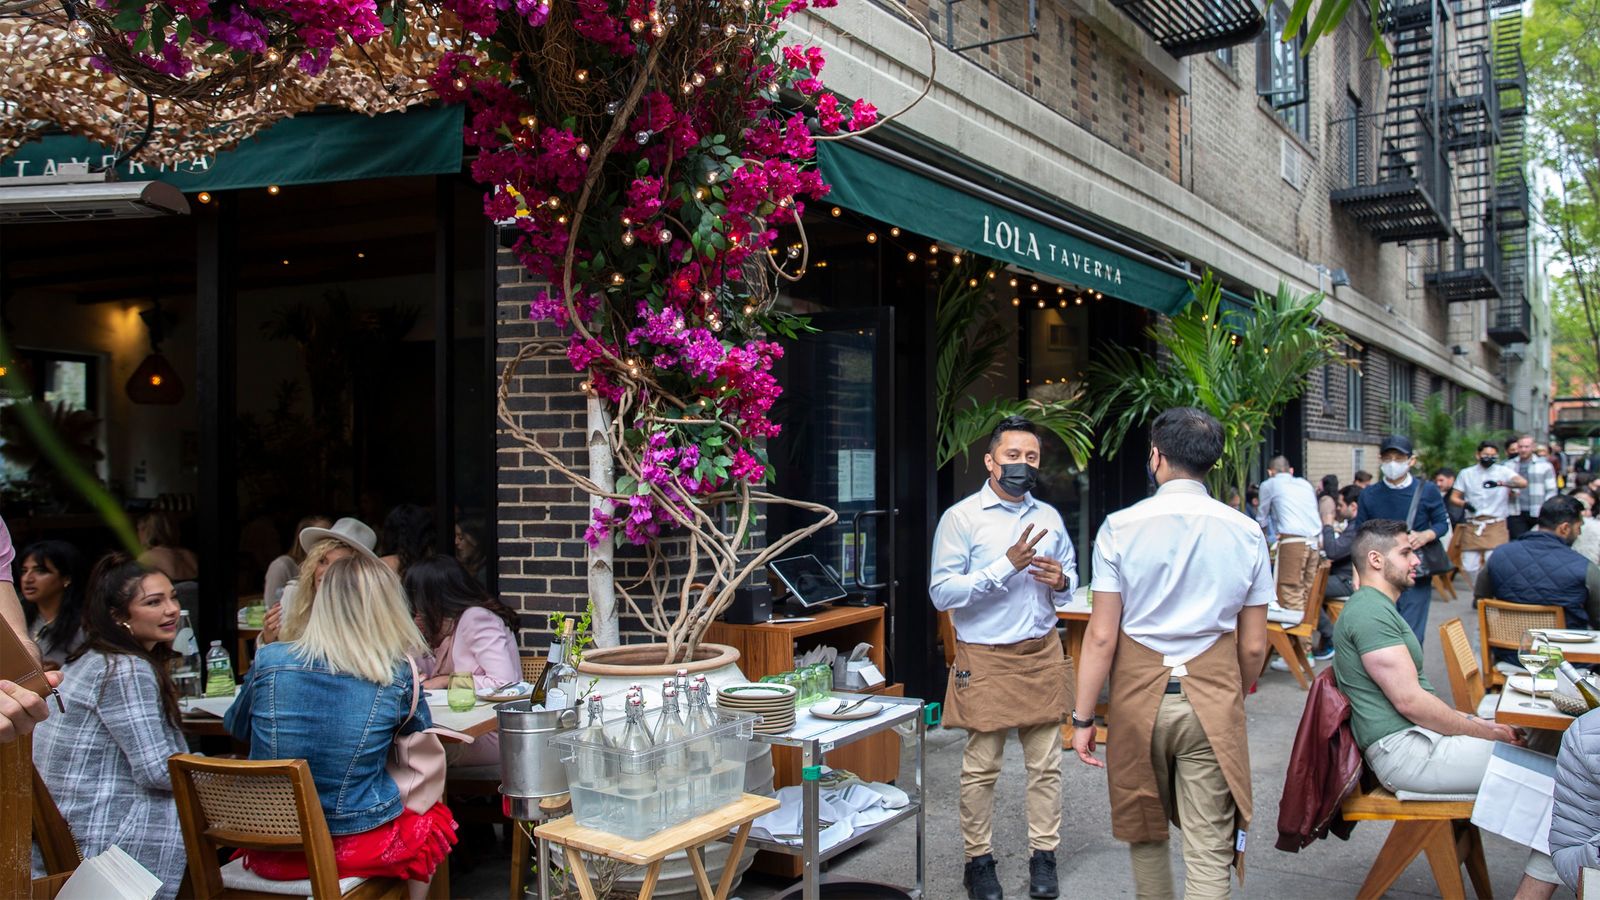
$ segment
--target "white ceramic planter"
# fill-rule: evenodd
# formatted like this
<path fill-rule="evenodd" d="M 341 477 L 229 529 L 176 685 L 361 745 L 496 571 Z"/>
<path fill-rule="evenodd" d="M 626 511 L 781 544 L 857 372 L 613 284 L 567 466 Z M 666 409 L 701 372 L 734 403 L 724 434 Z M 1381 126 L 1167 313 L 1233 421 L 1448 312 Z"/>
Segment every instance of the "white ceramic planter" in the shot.
<path fill-rule="evenodd" d="M 663 666 L 665 645 L 653 644 L 588 650 L 578 668 L 580 688 L 586 688 L 584 697 L 598 692 L 603 698 L 604 717 L 608 720 L 624 716 L 622 702 L 631 683 L 641 684 L 648 709 L 660 708 L 662 679 L 672 677 L 680 667 L 692 677 L 703 674 L 714 692 L 724 686 L 749 681 L 738 667 L 739 653 L 734 647 L 716 644 L 701 644 L 697 661 Z M 665 858 L 655 896 L 663 898 L 698 898 L 698 889 L 685 855 L 680 853 Z M 746 769 L 746 792 L 766 796 L 773 795 L 773 768 L 769 746 L 752 743 Z M 706 846 L 703 852 L 713 883 L 726 864 L 730 846 L 718 840 Z M 637 892 L 644 870 L 635 869 L 619 880 L 618 888 Z M 735 864 L 739 877 L 748 868 L 756 851 L 747 848 Z"/>

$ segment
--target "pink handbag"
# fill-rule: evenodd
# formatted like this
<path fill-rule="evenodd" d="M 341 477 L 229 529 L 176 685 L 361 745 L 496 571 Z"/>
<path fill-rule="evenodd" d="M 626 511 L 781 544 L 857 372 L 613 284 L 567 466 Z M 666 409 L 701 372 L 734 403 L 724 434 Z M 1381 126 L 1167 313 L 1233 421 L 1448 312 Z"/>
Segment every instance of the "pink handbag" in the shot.
<path fill-rule="evenodd" d="M 387 771 L 397 785 L 405 808 L 419 815 L 425 813 L 443 799 L 446 780 L 446 760 L 443 744 L 433 728 L 408 734 L 395 733 L 386 765 Z M 421 678 L 415 663 L 408 657 L 413 683 L 410 711 L 402 727 L 414 717 L 421 697 Z"/>

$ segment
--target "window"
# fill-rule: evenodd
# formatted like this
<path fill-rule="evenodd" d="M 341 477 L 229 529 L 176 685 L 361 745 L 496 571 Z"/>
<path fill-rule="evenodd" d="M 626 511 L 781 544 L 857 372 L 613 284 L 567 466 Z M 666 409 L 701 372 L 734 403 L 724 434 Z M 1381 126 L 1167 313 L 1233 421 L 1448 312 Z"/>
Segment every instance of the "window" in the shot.
<path fill-rule="evenodd" d="M 1294 133 L 1309 141 L 1309 74 L 1308 59 L 1303 53 L 1304 29 L 1287 43 L 1280 39 L 1288 19 L 1289 6 L 1279 0 L 1268 8 L 1266 29 L 1257 40 L 1257 93 L 1266 99 L 1278 116 Z"/>
<path fill-rule="evenodd" d="M 14 351 L 12 364 L 17 365 L 25 381 L 29 384 L 33 401 L 51 404 L 59 408 L 63 414 L 84 411 L 91 415 L 58 422 L 72 426 L 68 433 L 56 435 L 75 451 L 82 451 L 85 457 L 102 451 L 98 418 L 98 368 L 100 360 L 96 356 L 19 348 Z M 28 478 L 29 468 L 0 453 L 0 483 L 23 481 Z M 0 408 L 12 405 L 20 398 L 0 393 Z"/>
<path fill-rule="evenodd" d="M 1390 383 L 1390 428 L 1397 432 L 1405 430 L 1409 424 L 1408 410 L 1412 409 L 1413 377 L 1414 367 L 1409 363 L 1396 361 L 1392 364 Z"/>
<path fill-rule="evenodd" d="M 1226 69 L 1233 72 L 1235 65 L 1235 53 L 1234 48 L 1232 45 L 1220 48 L 1214 51 L 1216 60 Z"/>
<path fill-rule="evenodd" d="M 1359 365 L 1360 360 L 1355 360 L 1356 364 L 1346 369 L 1347 391 L 1346 426 L 1347 430 L 1359 432 L 1363 430 L 1363 400 L 1364 380 Z"/>

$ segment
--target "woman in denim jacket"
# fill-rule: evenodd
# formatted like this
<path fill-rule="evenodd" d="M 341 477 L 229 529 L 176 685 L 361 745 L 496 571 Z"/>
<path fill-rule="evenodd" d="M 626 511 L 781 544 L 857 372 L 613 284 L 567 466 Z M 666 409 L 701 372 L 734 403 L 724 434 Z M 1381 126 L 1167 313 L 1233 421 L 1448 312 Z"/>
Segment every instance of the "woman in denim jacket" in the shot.
<path fill-rule="evenodd" d="M 442 802 L 420 816 L 408 810 L 385 766 L 394 735 L 427 729 L 432 724 L 425 702 L 410 715 L 413 675 L 410 656 L 427 649 L 411 617 L 398 577 L 368 550 L 330 564 L 320 579 L 307 616 L 290 616 L 280 641 L 263 647 L 224 722 L 236 739 L 249 742 L 251 759 L 303 758 L 308 762 L 334 844 L 339 876 L 394 877 L 411 879 L 413 896 L 422 891 L 455 840 L 455 822 Z M 303 856 L 297 853 L 246 851 L 243 865 L 262 877 L 289 881 L 307 877 Z"/>

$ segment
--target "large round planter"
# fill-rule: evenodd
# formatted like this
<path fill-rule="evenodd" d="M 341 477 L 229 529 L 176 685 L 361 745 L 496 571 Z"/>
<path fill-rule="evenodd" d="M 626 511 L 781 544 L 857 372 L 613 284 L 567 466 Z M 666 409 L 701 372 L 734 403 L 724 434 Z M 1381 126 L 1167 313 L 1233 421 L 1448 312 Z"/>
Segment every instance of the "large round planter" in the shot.
<path fill-rule="evenodd" d="M 701 644 L 694 662 L 665 665 L 665 644 L 646 644 L 587 650 L 578 668 L 580 688 L 585 688 L 585 696 L 596 693 L 602 696 L 606 720 L 623 716 L 622 702 L 629 687 L 637 682 L 643 691 L 648 709 L 660 708 L 662 679 L 673 677 L 679 668 L 686 670 L 691 678 L 703 674 L 714 691 L 724 686 L 749 681 L 738 667 L 739 651 L 727 645 Z M 699 896 L 693 873 L 683 853 L 671 855 L 664 861 L 655 896 L 665 898 L 695 898 Z M 746 769 L 745 792 L 766 796 L 774 794 L 772 756 L 768 745 L 751 743 Z M 713 881 L 726 864 L 730 845 L 718 840 L 702 850 Z M 643 869 L 633 869 L 618 881 L 618 889 L 637 892 L 641 884 Z M 753 859 L 755 850 L 747 848 L 735 863 L 737 874 L 733 889 L 737 889 L 738 881 Z"/>

